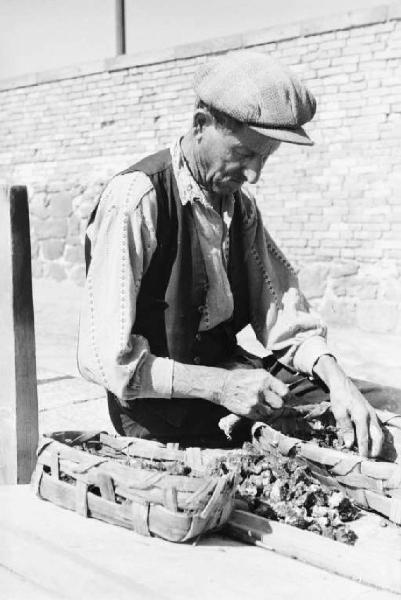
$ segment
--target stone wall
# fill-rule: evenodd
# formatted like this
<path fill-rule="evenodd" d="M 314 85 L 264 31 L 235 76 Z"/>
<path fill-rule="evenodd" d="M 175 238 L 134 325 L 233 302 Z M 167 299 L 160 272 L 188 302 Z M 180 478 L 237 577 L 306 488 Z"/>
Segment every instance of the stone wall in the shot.
<path fill-rule="evenodd" d="M 69 278 L 81 285 L 84 275 L 82 242 L 86 218 L 104 183 L 114 173 L 133 163 L 138 157 L 165 146 L 189 125 L 194 98 L 191 85 L 193 71 L 206 55 L 249 47 L 271 54 L 292 67 L 311 88 L 318 100 L 318 114 L 308 129 L 316 144 L 312 149 L 283 145 L 268 163 L 256 192 L 266 225 L 299 271 L 302 285 L 314 304 L 319 306 L 328 320 L 376 331 L 401 333 L 401 78 L 401 6 L 397 4 L 274 28 L 141 55 L 128 56 L 0 82 L 0 178 L 29 185 L 30 197 L 34 273 L 36 277 Z"/>

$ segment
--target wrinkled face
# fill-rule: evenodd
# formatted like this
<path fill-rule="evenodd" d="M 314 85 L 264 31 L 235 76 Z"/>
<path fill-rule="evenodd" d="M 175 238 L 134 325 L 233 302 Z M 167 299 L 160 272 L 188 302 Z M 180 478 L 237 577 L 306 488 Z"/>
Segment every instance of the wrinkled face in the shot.
<path fill-rule="evenodd" d="M 262 135 L 245 125 L 239 126 L 234 130 L 219 126 L 214 121 L 203 128 L 198 146 L 200 162 L 202 166 L 202 173 L 203 183 L 206 188 L 216 193 L 233 193 L 239 189 L 243 183 L 247 182 L 252 184 L 257 182 L 267 158 L 276 151 L 281 142 Z"/>

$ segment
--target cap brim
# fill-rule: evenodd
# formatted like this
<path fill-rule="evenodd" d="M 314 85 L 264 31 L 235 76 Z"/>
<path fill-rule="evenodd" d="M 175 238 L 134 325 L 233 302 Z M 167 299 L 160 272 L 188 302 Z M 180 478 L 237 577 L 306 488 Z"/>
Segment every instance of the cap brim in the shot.
<path fill-rule="evenodd" d="M 273 139 L 288 143 L 296 144 L 301 145 L 314 145 L 314 143 L 301 126 L 295 129 L 283 129 L 263 127 L 258 126 L 248 125 L 250 129 L 255 131 L 260 134 Z"/>

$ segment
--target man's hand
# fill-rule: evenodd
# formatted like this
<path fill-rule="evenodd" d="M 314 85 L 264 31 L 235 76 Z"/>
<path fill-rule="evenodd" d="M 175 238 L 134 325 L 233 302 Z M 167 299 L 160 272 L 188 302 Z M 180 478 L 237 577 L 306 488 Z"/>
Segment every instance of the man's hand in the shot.
<path fill-rule="evenodd" d="M 353 382 L 349 379 L 331 356 L 324 355 L 319 360 L 314 369 L 315 373 L 326 383 L 330 391 L 331 408 L 337 423 L 339 437 L 343 440 L 345 447 L 352 448 L 356 438 L 360 455 L 375 457 L 379 455 L 383 444 L 383 433 L 374 410 L 359 391 Z"/>
<path fill-rule="evenodd" d="M 267 372 L 263 369 L 237 369 L 232 371 L 228 371 L 220 388 L 218 394 L 217 402 L 227 408 L 230 412 L 256 420 L 262 420 L 269 416 L 275 411 L 283 407 L 283 398 L 288 394 L 288 386 Z"/>
<path fill-rule="evenodd" d="M 288 386 L 262 369 L 252 369 L 242 368 L 231 370 L 221 368 L 190 365 L 174 362 L 173 381 L 173 397 L 202 398 L 225 407 L 232 413 L 255 420 L 262 420 L 283 406 L 283 399 L 289 393 Z"/>
<path fill-rule="evenodd" d="M 330 393 L 331 405 L 332 411 L 336 420 L 339 435 L 347 448 L 351 448 L 355 441 L 355 432 L 360 455 L 374 457 L 378 456 L 381 450 L 383 441 L 383 434 L 377 419 L 375 411 L 369 404 L 352 381 L 348 378 L 345 379 L 334 386 L 333 385 Z"/>

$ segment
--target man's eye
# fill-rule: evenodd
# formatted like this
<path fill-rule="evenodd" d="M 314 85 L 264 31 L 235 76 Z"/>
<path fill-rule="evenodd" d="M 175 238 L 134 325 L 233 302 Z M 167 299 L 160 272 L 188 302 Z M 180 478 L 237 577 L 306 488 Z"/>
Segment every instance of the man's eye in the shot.
<path fill-rule="evenodd" d="M 241 158 L 247 160 L 252 160 L 254 157 L 254 155 L 255 154 L 251 153 L 244 152 L 240 154 Z"/>
<path fill-rule="evenodd" d="M 250 156 L 250 154 L 245 151 L 241 150 L 237 150 L 236 153 L 238 157 L 243 158 L 249 158 Z"/>

